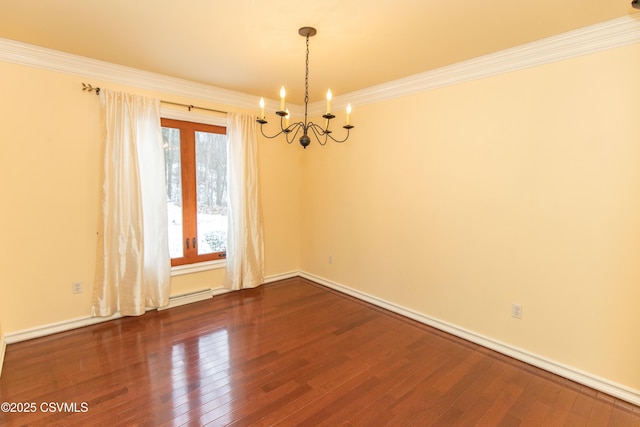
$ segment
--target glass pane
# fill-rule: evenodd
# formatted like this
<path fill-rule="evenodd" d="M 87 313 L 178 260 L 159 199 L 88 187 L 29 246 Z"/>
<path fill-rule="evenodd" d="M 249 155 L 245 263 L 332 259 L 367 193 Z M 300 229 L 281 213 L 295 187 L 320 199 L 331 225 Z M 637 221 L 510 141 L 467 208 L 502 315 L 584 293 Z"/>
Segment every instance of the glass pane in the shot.
<path fill-rule="evenodd" d="M 196 132 L 196 178 L 198 245 L 198 255 L 226 251 L 227 237 L 227 152 L 226 135 L 204 132 Z"/>
<path fill-rule="evenodd" d="M 182 243 L 183 239 L 182 198 L 181 164 L 180 147 L 180 129 L 162 127 L 162 132 L 165 155 L 165 177 L 167 190 L 168 212 L 168 231 L 170 258 L 180 258 L 184 256 Z"/>

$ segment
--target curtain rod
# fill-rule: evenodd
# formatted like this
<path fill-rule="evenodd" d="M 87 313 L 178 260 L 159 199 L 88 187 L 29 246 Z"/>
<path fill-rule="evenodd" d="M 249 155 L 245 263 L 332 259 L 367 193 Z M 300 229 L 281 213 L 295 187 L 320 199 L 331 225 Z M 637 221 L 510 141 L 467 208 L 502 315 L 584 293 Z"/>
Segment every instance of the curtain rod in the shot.
<path fill-rule="evenodd" d="M 228 112 L 226 111 L 219 110 L 196 106 L 188 104 L 179 103 L 168 101 L 160 100 L 161 103 L 179 106 L 186 107 L 190 111 L 193 109 L 197 109 L 202 110 L 219 113 L 225 114 Z M 82 84 L 82 91 L 95 92 L 98 96 L 100 92 L 100 87 L 94 87 L 90 84 L 83 83 Z"/>

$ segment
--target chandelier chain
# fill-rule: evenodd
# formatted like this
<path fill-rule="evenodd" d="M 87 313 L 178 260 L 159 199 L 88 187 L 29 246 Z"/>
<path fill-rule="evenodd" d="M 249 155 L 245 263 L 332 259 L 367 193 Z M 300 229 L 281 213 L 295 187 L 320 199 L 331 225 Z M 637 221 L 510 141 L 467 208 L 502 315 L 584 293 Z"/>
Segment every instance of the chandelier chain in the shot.
<path fill-rule="evenodd" d="M 305 124 L 306 126 L 307 118 L 307 107 L 309 100 L 308 89 L 309 85 L 308 80 L 309 82 L 309 35 L 307 35 L 306 38 L 306 57 L 305 70 L 306 68 L 305 75 L 305 96 L 304 100 L 305 106 Z"/>

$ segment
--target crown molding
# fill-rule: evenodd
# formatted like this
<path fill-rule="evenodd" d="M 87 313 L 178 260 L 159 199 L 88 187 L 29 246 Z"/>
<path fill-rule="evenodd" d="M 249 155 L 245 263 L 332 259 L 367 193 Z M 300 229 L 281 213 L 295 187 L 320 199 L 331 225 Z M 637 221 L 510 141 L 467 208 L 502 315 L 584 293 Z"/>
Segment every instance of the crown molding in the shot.
<path fill-rule="evenodd" d="M 640 12 L 562 34 L 490 54 L 335 97 L 333 101 L 334 108 L 344 108 L 348 102 L 355 106 L 369 104 L 514 71 L 624 46 L 640 42 Z M 162 75 L 27 44 L 7 39 L 0 38 L 0 61 L 76 75 L 86 79 L 94 79 L 196 99 L 204 100 L 230 107 L 257 110 L 257 102 L 255 96 L 182 79 Z M 309 105 L 309 113 L 314 115 L 323 114 L 324 102 L 319 101 Z M 302 106 L 292 105 L 292 114 L 301 114 Z M 267 100 L 268 108 L 277 108 L 277 100 Z"/>
<path fill-rule="evenodd" d="M 187 98 L 204 100 L 227 106 L 251 109 L 257 109 L 257 101 L 255 96 L 216 87 L 209 85 L 140 70 L 107 62 L 84 57 L 11 40 L 0 38 L 0 61 L 74 75 L 87 79 L 92 79 L 144 89 L 182 96 Z"/>
<path fill-rule="evenodd" d="M 640 12 L 632 15 L 619 18 L 515 47 L 454 64 L 350 93 L 341 97 L 358 106 L 373 103 L 492 76 L 599 52 L 640 42 Z M 334 101 L 334 106 L 339 107 L 339 101 Z"/>

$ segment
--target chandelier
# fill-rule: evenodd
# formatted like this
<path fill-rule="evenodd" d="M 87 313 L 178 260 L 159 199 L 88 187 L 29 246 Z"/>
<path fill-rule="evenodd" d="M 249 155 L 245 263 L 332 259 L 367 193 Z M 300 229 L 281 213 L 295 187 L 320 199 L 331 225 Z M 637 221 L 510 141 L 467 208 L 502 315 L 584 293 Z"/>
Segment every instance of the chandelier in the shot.
<path fill-rule="evenodd" d="M 350 129 L 354 127 L 350 123 L 351 105 L 348 104 L 346 110 L 346 123 L 343 127 L 346 131 L 346 136 L 342 139 L 338 139 L 333 136 L 330 127 L 331 120 L 335 118 L 335 115 L 331 114 L 331 106 L 332 94 L 329 88 L 327 95 L 327 106 L 326 113 L 322 116 L 325 120 L 324 127 L 312 122 L 308 122 L 308 106 L 309 98 L 308 94 L 309 82 L 309 38 L 313 36 L 317 33 L 316 29 L 311 27 L 301 27 L 297 33 L 306 38 L 306 58 L 304 112 L 304 121 L 300 121 L 289 125 L 290 114 L 287 108 L 285 110 L 285 97 L 286 93 L 283 85 L 280 91 L 280 110 L 275 112 L 280 118 L 280 131 L 274 135 L 270 136 L 264 133 L 263 126 L 268 123 L 265 119 L 264 109 L 265 105 L 264 98 L 260 98 L 260 115 L 256 120 L 260 125 L 260 129 L 263 136 L 270 139 L 275 138 L 284 133 L 287 143 L 291 144 L 296 138 L 299 133 L 303 132 L 298 141 L 305 150 L 311 141 L 310 134 L 313 134 L 320 145 L 324 146 L 329 139 L 339 143 L 345 142 L 348 138 Z"/>

